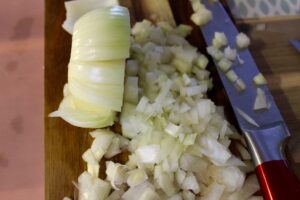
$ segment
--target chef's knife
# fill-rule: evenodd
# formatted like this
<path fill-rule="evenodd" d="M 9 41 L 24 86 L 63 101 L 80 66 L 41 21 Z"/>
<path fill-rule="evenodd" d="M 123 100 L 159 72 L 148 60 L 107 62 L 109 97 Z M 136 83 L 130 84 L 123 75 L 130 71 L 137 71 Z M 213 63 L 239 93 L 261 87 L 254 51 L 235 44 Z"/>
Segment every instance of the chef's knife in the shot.
<path fill-rule="evenodd" d="M 300 184 L 293 172 L 289 168 L 282 151 L 282 142 L 289 136 L 289 132 L 272 96 L 266 86 L 259 87 L 265 92 L 269 103 L 270 102 L 272 106 L 268 109 L 257 111 L 253 110 L 253 105 L 256 95 L 257 86 L 253 84 L 253 79 L 259 72 L 257 67 L 248 49 L 245 49 L 238 52 L 238 56 L 245 62 L 242 64 L 234 63 L 233 70 L 238 74 L 239 78 L 243 80 L 247 87 L 244 91 L 239 92 L 230 81 L 226 78 L 224 73 L 219 68 L 218 71 L 230 102 L 232 106 L 240 127 L 245 136 L 249 148 L 251 152 L 254 163 L 256 167 L 255 170 L 266 200 L 300 200 Z M 238 33 L 237 29 L 220 2 L 211 3 L 207 0 L 202 1 L 212 13 L 213 19 L 201 28 L 203 35 L 208 46 L 212 45 L 212 41 L 215 32 L 224 32 L 228 39 L 228 45 L 232 48 L 236 48 L 236 37 Z M 241 116 L 240 111 L 244 112 L 251 118 L 255 120 L 259 127 L 254 125 Z"/>

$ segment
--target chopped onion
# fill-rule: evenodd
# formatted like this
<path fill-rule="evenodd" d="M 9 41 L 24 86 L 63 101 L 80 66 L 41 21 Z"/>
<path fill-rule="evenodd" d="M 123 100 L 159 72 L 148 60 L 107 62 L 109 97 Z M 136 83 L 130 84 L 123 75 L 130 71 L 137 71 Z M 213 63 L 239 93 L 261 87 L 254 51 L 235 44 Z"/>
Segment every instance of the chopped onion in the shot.
<path fill-rule="evenodd" d="M 189 111 L 191 108 L 188 104 L 184 103 L 182 103 L 179 109 L 179 113 L 183 113 Z"/>
<path fill-rule="evenodd" d="M 239 168 L 231 166 L 227 167 L 226 167 L 224 171 L 223 169 L 219 175 L 220 177 L 219 181 L 221 181 L 225 186 L 227 191 L 232 192 L 242 187 L 245 179 L 245 175 L 239 170 Z"/>
<path fill-rule="evenodd" d="M 127 183 L 130 187 L 134 187 L 142 183 L 148 179 L 148 177 L 144 170 L 140 169 L 135 169 L 130 171 L 129 170 L 128 175 Z"/>
<path fill-rule="evenodd" d="M 166 41 L 165 37 L 164 39 L 164 34 L 162 30 L 158 27 L 154 27 L 156 28 L 152 28 L 154 29 L 150 32 L 149 39 L 152 42 L 154 42 L 158 44 L 165 45 Z"/>
<path fill-rule="evenodd" d="M 244 159 L 250 159 L 244 147 L 231 143 L 231 139 L 241 140 L 241 136 L 228 124 L 220 110 L 211 100 L 207 99 L 206 93 L 211 81 L 210 74 L 205 68 L 207 63 L 200 61 L 201 54 L 182 37 L 189 33 L 189 27 L 182 26 L 175 28 L 166 23 L 160 23 L 157 27 L 146 20 L 134 26 L 131 40 L 132 44 L 130 61 L 127 62 L 126 73 L 126 83 L 127 87 L 135 88 L 134 98 L 130 97 L 124 99 L 120 121 L 123 136 L 117 135 L 108 130 L 97 130 L 89 134 L 95 139 L 91 148 L 82 156 L 88 165 L 89 176 L 95 176 L 100 167 L 96 167 L 102 157 L 109 158 L 123 151 L 129 151 L 128 159 L 125 163 L 106 162 L 106 179 L 114 190 L 108 198 L 108 200 L 122 199 L 127 200 L 156 200 L 160 199 L 177 200 L 193 200 L 197 198 L 210 199 L 248 199 L 252 195 L 255 188 L 244 185 L 246 173 L 253 171 L 254 167 L 250 160 L 243 161 L 230 152 L 229 146 L 235 145 Z M 212 46 L 214 52 L 220 55 L 219 61 L 223 58 L 223 52 Z M 236 79 L 230 70 L 227 74 L 234 83 Z M 66 97 L 71 94 L 69 86 L 65 86 Z M 87 79 L 89 88 L 94 88 Z M 83 81 L 79 84 L 87 84 Z M 231 62 L 229 58 L 224 58 Z"/>
<path fill-rule="evenodd" d="M 173 33 L 173 34 L 171 33 L 166 36 L 167 42 L 168 45 L 179 46 L 183 46 L 187 44 L 187 41 L 183 38 L 177 34 Z"/>
<path fill-rule="evenodd" d="M 174 174 L 172 173 L 167 174 L 167 173 L 163 171 L 161 166 L 157 165 L 154 170 L 154 178 L 156 182 L 163 191 L 167 196 L 171 196 L 175 194 L 178 190 L 178 189 L 174 183 Z"/>
<path fill-rule="evenodd" d="M 152 145 L 144 146 L 138 148 L 136 151 L 137 154 L 141 163 L 159 163 L 160 159 L 161 161 L 160 154 L 160 146 L 155 144 Z"/>
<path fill-rule="evenodd" d="M 146 122 L 141 116 L 130 115 L 126 116 L 127 115 L 122 115 L 121 119 L 122 129 L 122 133 L 125 137 L 132 138 L 133 138 L 138 135 L 138 134 L 147 132 L 152 130 L 153 128 L 150 123 Z"/>
<path fill-rule="evenodd" d="M 139 67 L 137 61 L 133 60 L 127 60 L 126 63 L 126 72 L 127 76 L 136 76 L 138 75 L 138 71 Z"/>
<path fill-rule="evenodd" d="M 175 173 L 175 178 L 177 182 L 178 185 L 181 186 L 183 182 L 184 181 L 186 176 L 186 172 L 184 170 L 178 169 L 177 170 Z"/>
<path fill-rule="evenodd" d="M 240 159 L 235 156 L 232 155 L 231 158 L 228 159 L 225 165 L 226 166 L 237 166 L 241 168 L 242 167 L 246 167 L 246 166 L 245 162 L 240 160 Z"/>
<path fill-rule="evenodd" d="M 121 198 L 124 193 L 124 191 L 122 190 L 114 190 L 109 196 L 106 200 L 117 200 L 121 199 Z"/>
<path fill-rule="evenodd" d="M 165 129 L 164 130 L 165 132 L 174 137 L 177 137 L 179 133 L 180 127 L 181 126 L 178 126 L 172 123 L 169 123 Z"/>
<path fill-rule="evenodd" d="M 190 19 L 197 25 L 201 26 L 207 24 L 210 20 L 211 22 L 212 16 L 213 18 L 211 11 L 206 8 L 204 4 L 200 3 L 202 2 L 198 0 L 190 0 L 191 5 L 194 12 L 191 16 Z"/>
<path fill-rule="evenodd" d="M 202 69 L 205 69 L 207 66 L 209 61 L 208 60 L 206 56 L 202 54 L 200 54 L 196 59 L 194 62 L 196 65 L 197 66 Z"/>
<path fill-rule="evenodd" d="M 87 161 L 87 171 L 94 177 L 98 177 L 99 173 L 100 164 L 99 166 L 99 160 L 96 159 L 92 151 L 90 150 L 92 149 L 88 149 L 82 156 L 83 159 L 86 163 Z"/>
<path fill-rule="evenodd" d="M 241 92 L 245 90 L 246 88 L 246 86 L 243 80 L 239 78 L 240 79 L 237 79 L 234 84 L 234 85 L 237 90 L 237 91 Z"/>
<path fill-rule="evenodd" d="M 173 30 L 173 28 L 171 24 L 166 21 L 159 21 L 157 24 L 157 26 L 161 28 L 165 33 L 167 33 Z M 138 24 L 142 24 L 140 23 L 135 23 Z"/>
<path fill-rule="evenodd" d="M 207 46 L 207 50 L 206 48 L 208 54 L 212 56 L 214 59 L 218 61 L 222 59 L 224 55 L 223 52 L 213 46 L 209 46 L 208 48 Z"/>
<path fill-rule="evenodd" d="M 111 189 L 110 184 L 98 178 L 92 177 L 89 173 L 85 171 L 80 175 L 78 179 L 79 193 L 79 199 L 82 200 L 105 200 L 108 196 Z"/>
<path fill-rule="evenodd" d="M 191 33 L 192 29 L 192 27 L 188 25 L 182 24 L 181 24 L 175 28 L 174 31 L 175 32 L 179 35 L 183 37 L 185 37 Z"/>
<path fill-rule="evenodd" d="M 203 114 L 204 116 L 207 112 L 208 117 L 210 114 L 210 107 L 204 108 L 206 109 L 201 109 L 201 104 L 200 106 L 201 102 L 198 109 L 198 106 L 196 106 L 187 113 L 185 114 L 186 120 L 187 120 L 191 123 L 188 124 L 198 124 L 203 118 Z"/>
<path fill-rule="evenodd" d="M 214 183 L 208 188 L 209 192 L 202 197 L 203 200 L 214 200 L 221 199 L 221 197 L 224 191 L 225 187 L 224 185 L 216 183 Z"/>
<path fill-rule="evenodd" d="M 237 50 L 235 49 L 231 49 L 230 46 L 227 46 L 224 50 L 224 54 L 225 58 L 230 59 L 228 60 L 234 61 L 236 58 L 237 54 Z"/>
<path fill-rule="evenodd" d="M 183 73 L 187 73 L 191 71 L 192 64 L 193 60 L 197 57 L 197 49 L 189 46 L 181 47 L 175 46 L 177 47 L 171 47 L 172 54 L 176 56 L 173 59 L 172 63 L 176 68 L 179 72 Z"/>
<path fill-rule="evenodd" d="M 161 144 L 161 158 L 164 159 L 170 155 L 172 154 L 173 148 L 176 152 L 176 148 L 177 142 L 174 137 L 170 137 L 172 136 L 168 137 L 164 137 L 166 138 L 162 139 Z M 177 161 L 180 156 L 179 154 L 177 158 L 177 160 L 176 158 Z"/>
<path fill-rule="evenodd" d="M 169 158 L 165 158 L 163 161 L 162 166 L 164 171 L 169 173 L 172 172 L 176 172 L 174 171 L 178 170 L 178 161 L 176 160 L 172 160 Z"/>
<path fill-rule="evenodd" d="M 197 25 L 200 26 L 202 26 L 208 23 L 212 18 L 212 13 L 208 10 L 204 8 L 202 9 L 201 9 L 192 14 L 190 19 Z"/>
<path fill-rule="evenodd" d="M 227 72 L 232 66 L 232 62 L 225 58 L 222 58 L 218 63 L 219 68 L 224 72 Z"/>
<path fill-rule="evenodd" d="M 215 32 L 214 35 L 214 37 L 212 41 L 212 45 L 218 49 L 222 47 L 227 45 L 228 41 L 226 35 L 222 32 Z"/>
<path fill-rule="evenodd" d="M 195 142 L 197 135 L 198 134 L 187 134 L 184 139 L 183 142 L 183 144 L 188 146 L 189 145 L 193 145 Z M 195 113 L 198 113 L 196 111 L 195 109 Z"/>
<path fill-rule="evenodd" d="M 135 104 L 138 102 L 138 93 L 139 89 L 138 84 L 138 77 L 134 76 L 132 77 L 128 76 L 126 79 L 125 85 L 125 89 L 124 100 L 127 102 Z"/>
<path fill-rule="evenodd" d="M 149 104 L 149 99 L 147 97 L 143 96 L 140 100 L 136 108 L 137 111 L 140 112 L 145 112 L 146 108 Z"/>
<path fill-rule="evenodd" d="M 210 102 L 212 101 L 207 99 L 203 99 L 197 103 L 197 109 L 199 117 L 203 119 L 208 116 L 208 115 L 214 111 L 214 106 L 212 102 Z"/>
<path fill-rule="evenodd" d="M 196 76 L 196 77 L 202 85 L 209 85 L 207 84 L 203 84 L 206 83 L 207 79 L 209 78 L 209 74 L 210 74 L 208 71 L 196 68 L 193 68 L 192 71 Z M 196 81 L 195 84 L 193 83 L 190 85 L 196 85 L 197 83 Z M 190 79 L 193 80 L 195 79 Z"/>
<path fill-rule="evenodd" d="M 180 168 L 186 171 L 194 172 L 196 173 L 203 172 L 207 170 L 208 165 L 203 159 L 199 159 L 199 157 L 191 155 L 192 154 L 185 153 L 180 157 L 179 164 Z"/>
<path fill-rule="evenodd" d="M 96 130 L 95 132 L 94 130 L 92 134 L 96 137 L 95 138 L 91 146 L 91 150 L 97 161 L 99 162 L 106 152 L 110 145 L 114 137 L 114 133 L 109 131 Z"/>
<path fill-rule="evenodd" d="M 242 188 L 245 178 L 245 174 L 237 167 L 233 166 L 223 167 L 219 167 L 211 166 L 210 170 L 212 171 L 212 176 L 213 180 L 224 185 L 225 187 L 225 191 L 229 192 L 233 192 Z"/>
<path fill-rule="evenodd" d="M 267 82 L 263 75 L 260 73 L 256 75 L 253 79 L 254 83 L 257 85 L 263 85 L 267 84 Z"/>
<path fill-rule="evenodd" d="M 256 93 L 257 91 L 257 93 L 254 104 L 253 109 L 255 110 L 268 109 L 268 103 L 266 97 L 266 96 L 263 90 L 259 88 L 258 87 Z"/>
<path fill-rule="evenodd" d="M 223 165 L 225 164 L 227 160 L 231 157 L 231 154 L 225 146 L 219 143 L 219 142 L 208 136 L 204 136 L 200 138 L 200 143 L 203 148 L 202 147 L 201 152 L 205 155 L 210 158 L 213 163 L 218 166 Z"/>
<path fill-rule="evenodd" d="M 184 74 L 182 75 L 183 79 L 185 85 L 189 85 L 191 82 L 191 81 L 188 75 L 186 74 Z"/>
<path fill-rule="evenodd" d="M 200 85 L 198 86 L 193 86 L 187 87 L 186 86 L 185 91 L 188 96 L 192 96 L 196 95 L 201 94 L 207 91 L 208 87 L 207 89 L 207 85 Z"/>
<path fill-rule="evenodd" d="M 106 164 L 106 175 L 107 175 L 106 179 L 111 182 L 112 187 L 116 190 L 118 190 L 120 189 L 116 186 L 121 184 L 126 182 L 127 178 L 127 173 L 126 175 L 127 169 L 127 167 L 118 163 L 115 163 L 111 161 L 107 161 Z"/>
<path fill-rule="evenodd" d="M 123 195 L 121 198 L 121 199 L 128 200 L 153 200 L 160 199 L 159 195 L 155 192 L 155 189 L 153 185 L 147 181 L 144 182 L 134 187 L 130 187 Z"/>
<path fill-rule="evenodd" d="M 182 193 L 183 199 L 186 200 L 195 200 L 196 198 L 194 193 L 188 190 L 184 190 Z"/>
<path fill-rule="evenodd" d="M 186 176 L 181 186 L 182 189 L 185 190 L 191 190 L 196 194 L 198 194 L 200 191 L 200 187 L 196 179 L 196 178 L 193 173 L 189 172 Z"/>
<path fill-rule="evenodd" d="M 203 4 L 202 5 L 201 1 L 197 0 L 190 0 L 191 5 L 193 10 L 193 11 L 197 12 L 195 11 L 202 10 L 204 8 L 205 8 Z"/>
<path fill-rule="evenodd" d="M 104 155 L 105 158 L 110 158 L 120 153 L 125 150 L 128 146 L 129 142 L 127 139 L 120 135 L 115 134 L 115 136 L 112 140 L 110 144 L 110 145 L 106 151 L 106 153 Z"/>
<path fill-rule="evenodd" d="M 227 71 L 225 75 L 231 83 L 233 83 L 239 79 L 237 74 L 234 72 L 236 71 L 230 70 L 228 71 Z"/>
<path fill-rule="evenodd" d="M 253 174 L 254 175 L 249 176 L 242 188 L 241 192 L 240 190 L 241 196 L 241 198 L 248 199 L 252 195 L 259 190 L 259 185 L 257 179 L 257 177 Z"/>
<path fill-rule="evenodd" d="M 249 46 L 250 42 L 250 40 L 247 35 L 243 33 L 239 33 L 236 37 L 236 44 L 238 48 L 243 49 L 247 48 Z"/>
<path fill-rule="evenodd" d="M 170 200 L 183 200 L 180 194 L 176 194 L 174 195 L 167 199 Z"/>

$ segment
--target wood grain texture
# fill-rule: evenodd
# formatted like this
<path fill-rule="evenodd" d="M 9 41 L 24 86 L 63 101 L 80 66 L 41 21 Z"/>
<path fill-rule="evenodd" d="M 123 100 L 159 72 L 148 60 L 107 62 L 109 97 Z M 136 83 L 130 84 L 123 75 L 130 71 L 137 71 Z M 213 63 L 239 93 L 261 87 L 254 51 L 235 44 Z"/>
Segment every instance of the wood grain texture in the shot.
<path fill-rule="evenodd" d="M 73 196 L 74 188 L 71 181 L 76 181 L 78 176 L 84 169 L 84 164 L 81 158 L 82 153 L 89 147 L 91 140 L 87 133 L 91 130 L 73 127 L 59 118 L 48 118 L 49 113 L 56 110 L 62 98 L 63 85 L 67 82 L 67 65 L 69 61 L 71 42 L 71 36 L 64 31 L 60 26 L 65 18 L 64 0 L 46 0 L 45 7 L 46 14 L 45 19 L 45 80 L 44 84 L 45 90 L 45 189 L 47 200 L 56 200 L 61 199 L 65 196 Z M 288 42 L 288 38 L 300 39 L 300 34 L 299 19 L 281 22 L 280 20 L 266 22 L 266 29 L 262 31 L 257 30 L 257 22 L 248 24 L 239 23 L 239 28 L 251 35 L 252 43 L 251 50 L 256 61 L 261 70 L 266 76 L 270 83 L 271 91 L 292 133 L 297 136 L 300 125 L 299 119 L 300 119 L 300 55 Z M 147 17 L 153 20 L 166 20 L 172 23 L 186 23 L 191 24 L 189 17 L 191 10 L 187 4 L 180 4 L 181 1 L 171 1 L 171 8 L 167 0 L 122 0 L 121 4 L 127 6 L 131 13 L 131 23 L 133 24 Z M 210 95 L 217 104 L 223 104 L 228 105 L 221 85 L 219 82 L 213 66 L 209 66 L 215 79 L 215 89 Z M 205 44 L 196 28 L 189 40 L 201 50 L 205 50 Z M 297 146 L 299 140 L 294 139 L 291 148 Z"/>
<path fill-rule="evenodd" d="M 74 187 L 71 181 L 77 181 L 77 177 L 84 171 L 85 165 L 81 158 L 84 151 L 90 147 L 91 139 L 87 133 L 91 130 L 74 127 L 59 118 L 49 118 L 48 114 L 57 109 L 60 102 L 63 96 L 63 87 L 67 80 L 67 66 L 69 61 L 71 44 L 71 36 L 63 30 L 61 26 L 65 18 L 64 0 L 46 0 L 45 26 L 45 71 L 44 75 L 45 101 L 45 188 L 45 198 L 48 200 L 56 200 L 61 199 L 65 196 L 74 197 Z M 173 17 L 169 6 L 168 1 L 163 0 L 122 0 L 121 4 L 129 8 L 131 16 L 131 22 L 132 24 L 147 17 L 153 21 L 158 20 L 164 20 L 174 24 Z M 123 155 L 113 158 L 119 161 L 124 159 L 127 155 Z M 105 168 L 100 168 L 100 177 L 104 177 Z M 104 160 L 101 163 L 103 167 Z"/>
<path fill-rule="evenodd" d="M 88 146 L 88 130 L 76 128 L 57 118 L 48 118 L 48 114 L 53 111 L 56 110 L 63 96 L 63 86 L 67 80 L 67 65 L 69 60 L 71 43 L 71 36 L 60 27 L 65 17 L 64 1 L 48 0 L 45 3 L 46 8 L 45 25 L 45 74 L 44 78 L 45 96 L 45 176 L 45 198 L 49 200 L 54 200 L 61 199 L 65 196 L 73 196 L 73 188 L 72 181 L 75 181 L 77 176 L 81 173 L 84 167 L 83 163 L 80 158 L 82 154 Z"/>

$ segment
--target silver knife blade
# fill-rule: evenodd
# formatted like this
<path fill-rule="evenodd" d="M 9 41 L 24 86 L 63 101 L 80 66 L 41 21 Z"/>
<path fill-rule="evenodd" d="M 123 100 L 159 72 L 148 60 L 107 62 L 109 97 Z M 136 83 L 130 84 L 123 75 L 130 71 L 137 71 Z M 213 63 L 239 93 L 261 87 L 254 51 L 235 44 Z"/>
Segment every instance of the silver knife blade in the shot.
<path fill-rule="evenodd" d="M 265 127 L 283 121 L 283 119 L 267 86 L 259 86 L 265 92 L 267 99 L 271 104 L 270 109 L 255 111 L 253 107 L 256 95 L 257 86 L 253 84 L 253 79 L 259 72 L 255 62 L 248 48 L 243 50 L 238 50 L 238 56 L 245 62 L 241 64 L 234 62 L 232 68 L 245 83 L 247 87 L 245 91 L 240 92 L 236 90 L 233 84 L 226 78 L 224 73 L 217 67 L 218 72 L 221 78 L 222 82 L 239 123 L 241 129 L 248 130 L 253 130 L 258 129 L 239 115 L 238 108 L 244 112 L 257 122 L 260 127 Z M 208 46 L 212 45 L 212 41 L 215 32 L 224 32 L 228 40 L 228 45 L 232 48 L 236 48 L 236 37 L 239 32 L 221 3 L 218 1 L 214 3 L 211 3 L 206 0 L 203 2 L 207 8 L 212 12 L 213 19 L 201 28 L 204 38 Z"/>

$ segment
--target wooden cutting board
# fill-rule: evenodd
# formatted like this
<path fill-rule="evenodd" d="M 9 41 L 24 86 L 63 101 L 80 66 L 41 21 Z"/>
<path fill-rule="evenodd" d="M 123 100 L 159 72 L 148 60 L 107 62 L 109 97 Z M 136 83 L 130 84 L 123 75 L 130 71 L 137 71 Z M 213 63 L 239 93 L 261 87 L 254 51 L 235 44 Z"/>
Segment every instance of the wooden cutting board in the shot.
<path fill-rule="evenodd" d="M 48 118 L 48 114 L 57 109 L 60 102 L 63 96 L 63 86 L 67 81 L 67 65 L 69 61 L 71 42 L 71 36 L 62 29 L 61 25 L 65 18 L 64 0 L 46 0 L 45 35 L 45 81 L 44 83 L 45 93 L 45 194 L 46 200 L 58 200 L 66 196 L 73 197 L 74 188 L 71 181 L 76 181 L 79 174 L 83 171 L 85 167 L 81 157 L 82 153 L 89 147 L 91 140 L 88 134 L 90 130 L 75 127 L 70 125 L 59 118 Z M 280 18 L 264 20 L 250 20 L 245 22 L 239 21 L 238 24 L 240 29 L 248 33 L 251 37 L 252 41 L 251 50 L 256 61 L 261 70 L 269 81 L 271 90 L 278 105 L 292 133 L 297 136 L 297 132 L 300 128 L 300 55 L 287 41 L 292 38 L 300 39 L 300 19 L 296 17 L 291 19 Z M 122 0 L 121 4 L 126 6 L 130 9 L 132 22 L 139 21 L 146 18 L 156 21 L 166 20 L 173 24 L 183 23 L 192 24 L 189 19 L 191 9 L 186 0 Z M 213 66 L 208 67 L 212 72 L 214 79 L 215 87 L 210 96 L 217 104 L 221 104 L 226 106 L 230 120 L 235 123 L 227 100 L 224 94 L 223 90 Z M 206 48 L 198 29 L 194 26 L 194 31 L 188 39 L 202 51 Z M 300 137 L 295 137 L 292 141 L 291 150 L 297 151 L 297 145 Z M 294 159 L 299 161 L 300 153 L 296 153 Z"/>

